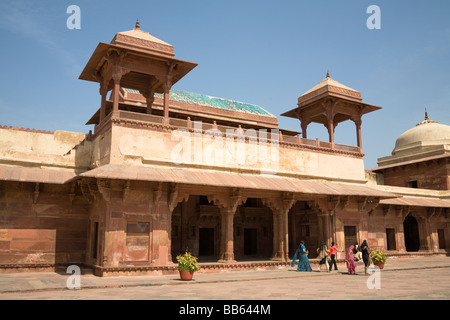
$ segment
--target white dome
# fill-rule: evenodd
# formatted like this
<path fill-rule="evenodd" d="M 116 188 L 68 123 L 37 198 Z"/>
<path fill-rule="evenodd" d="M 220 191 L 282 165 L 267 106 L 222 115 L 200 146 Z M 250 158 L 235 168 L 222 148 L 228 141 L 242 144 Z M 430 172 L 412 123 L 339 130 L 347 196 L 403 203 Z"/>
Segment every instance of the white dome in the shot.
<path fill-rule="evenodd" d="M 392 153 L 393 155 L 406 152 L 410 153 L 414 150 L 420 151 L 425 148 L 450 144 L 450 126 L 441 124 L 435 121 L 429 120 L 427 116 L 426 120 L 420 123 L 415 127 L 408 130 L 399 136 L 396 142 L 395 147 Z"/>

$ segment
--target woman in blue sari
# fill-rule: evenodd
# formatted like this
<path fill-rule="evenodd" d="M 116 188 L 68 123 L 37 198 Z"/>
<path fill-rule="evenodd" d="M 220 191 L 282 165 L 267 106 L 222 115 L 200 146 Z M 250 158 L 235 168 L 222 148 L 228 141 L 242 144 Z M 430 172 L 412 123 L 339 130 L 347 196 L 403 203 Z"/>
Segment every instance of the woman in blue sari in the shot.
<path fill-rule="evenodd" d="M 297 271 L 312 271 L 307 254 L 308 254 L 308 251 L 307 251 L 303 241 L 301 241 L 299 246 L 295 253 L 293 260 L 290 267 L 294 267 L 297 258 L 299 259 Z"/>

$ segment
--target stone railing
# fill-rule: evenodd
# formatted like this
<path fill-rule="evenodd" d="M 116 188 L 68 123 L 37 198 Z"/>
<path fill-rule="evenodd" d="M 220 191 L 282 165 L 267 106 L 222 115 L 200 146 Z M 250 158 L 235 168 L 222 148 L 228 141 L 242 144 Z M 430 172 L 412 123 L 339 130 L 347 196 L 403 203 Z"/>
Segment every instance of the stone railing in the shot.
<path fill-rule="evenodd" d="M 283 146 L 291 147 L 321 152 L 345 154 L 356 157 L 363 157 L 363 154 L 359 147 L 321 141 L 318 139 L 314 140 L 301 137 L 299 132 L 296 136 L 283 134 L 283 130 L 278 128 L 254 129 L 241 128 L 241 126 L 236 127 L 217 125 L 216 123 L 198 122 L 187 119 L 168 118 L 168 123 L 164 123 L 164 117 L 156 115 L 152 115 L 121 110 L 114 114 L 110 112 L 105 118 L 95 129 L 95 136 L 100 133 L 111 123 L 139 128 L 157 128 L 165 130 L 186 130 L 194 133 L 198 132 L 202 134 L 221 134 L 228 139 L 246 139 L 254 142 L 271 143 L 276 142 Z"/>

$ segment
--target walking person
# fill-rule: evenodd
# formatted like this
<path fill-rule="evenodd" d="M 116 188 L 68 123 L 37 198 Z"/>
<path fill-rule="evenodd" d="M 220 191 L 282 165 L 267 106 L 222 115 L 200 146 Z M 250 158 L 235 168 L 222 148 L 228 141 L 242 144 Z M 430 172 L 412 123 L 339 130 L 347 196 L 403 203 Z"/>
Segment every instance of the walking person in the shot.
<path fill-rule="evenodd" d="M 368 245 L 366 240 L 365 239 L 361 245 L 362 258 L 365 266 L 365 275 L 368 275 L 368 272 L 367 272 L 370 265 L 370 249 Z"/>
<path fill-rule="evenodd" d="M 353 251 L 354 257 L 354 261 L 357 262 L 361 261 L 362 260 L 362 256 L 361 247 L 357 244 L 359 243 L 355 242 Z"/>
<path fill-rule="evenodd" d="M 336 252 L 343 252 L 336 247 L 334 242 L 332 242 L 330 247 L 329 250 L 330 255 L 331 259 L 331 261 L 329 267 L 329 271 L 331 271 L 333 264 L 336 271 L 337 270 L 338 270 L 336 262 Z"/>
<path fill-rule="evenodd" d="M 354 259 L 354 245 L 351 245 L 348 250 L 346 256 L 346 261 L 348 270 L 348 274 L 356 274 L 356 265 Z"/>
<path fill-rule="evenodd" d="M 304 241 L 301 241 L 299 246 L 295 253 L 293 260 L 290 267 L 294 267 L 295 263 L 296 260 L 299 259 L 297 271 L 312 271 L 309 261 L 308 256 L 308 252 L 304 244 Z"/>
<path fill-rule="evenodd" d="M 329 265 L 328 263 L 329 251 L 325 243 L 325 241 L 322 241 L 320 246 L 317 250 L 318 254 L 318 259 L 320 259 L 319 265 L 318 268 L 319 272 L 321 270 L 321 266 L 325 263 L 326 269 L 329 273 Z"/>

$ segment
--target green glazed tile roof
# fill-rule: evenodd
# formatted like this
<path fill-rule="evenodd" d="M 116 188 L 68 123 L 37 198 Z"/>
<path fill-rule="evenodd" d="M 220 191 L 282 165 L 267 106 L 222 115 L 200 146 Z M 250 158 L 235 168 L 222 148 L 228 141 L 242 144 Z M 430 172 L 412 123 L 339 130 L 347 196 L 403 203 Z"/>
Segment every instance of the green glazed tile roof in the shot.
<path fill-rule="evenodd" d="M 139 94 L 141 93 L 139 91 L 134 89 L 124 88 L 124 90 L 130 93 Z"/>
<path fill-rule="evenodd" d="M 210 107 L 228 110 L 248 113 L 265 116 L 276 118 L 276 117 L 261 107 L 256 105 L 241 102 L 219 98 L 201 94 L 193 93 L 185 91 L 177 90 L 170 90 L 170 100 L 178 101 Z M 131 89 L 124 89 L 131 93 L 139 93 L 139 91 Z M 163 94 L 155 94 L 155 97 L 163 98 Z"/>

